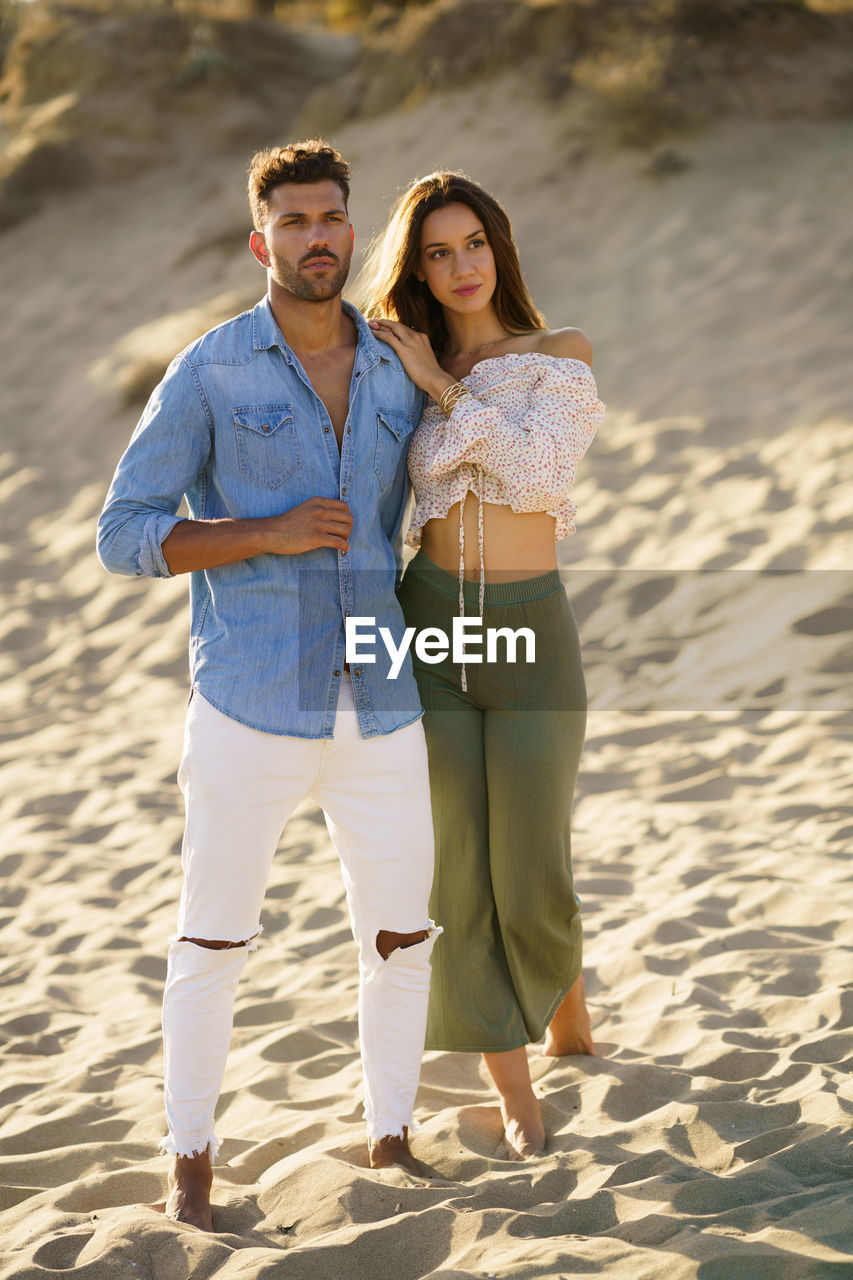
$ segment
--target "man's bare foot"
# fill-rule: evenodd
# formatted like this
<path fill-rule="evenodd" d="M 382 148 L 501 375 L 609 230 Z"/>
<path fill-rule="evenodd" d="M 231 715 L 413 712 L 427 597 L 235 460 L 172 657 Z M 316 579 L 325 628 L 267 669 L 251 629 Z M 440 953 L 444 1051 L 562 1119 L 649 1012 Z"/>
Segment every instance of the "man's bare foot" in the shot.
<path fill-rule="evenodd" d="M 404 1125 L 402 1137 L 388 1135 L 381 1138 L 368 1138 L 368 1150 L 371 1168 L 378 1169 L 397 1166 L 418 1177 L 422 1177 L 422 1171 L 409 1150 L 408 1129 Z"/>
<path fill-rule="evenodd" d="M 543 1053 L 549 1056 L 559 1056 L 576 1054 L 595 1055 L 595 1049 L 592 1037 L 590 1019 L 586 1004 L 584 980 L 582 974 L 576 980 L 557 1009 L 547 1029 Z"/>
<path fill-rule="evenodd" d="M 203 1153 L 190 1157 L 174 1156 L 168 1174 L 168 1195 L 165 1207 L 166 1216 L 176 1221 L 188 1224 L 209 1232 L 213 1231 L 210 1203 L 210 1194 L 212 1183 L 212 1170 L 208 1150 Z"/>
<path fill-rule="evenodd" d="M 501 1108 L 507 1153 L 510 1160 L 521 1161 L 543 1154 L 546 1146 L 546 1137 L 539 1104 L 535 1097 L 532 1101 L 525 1099 L 501 1098 Z"/>

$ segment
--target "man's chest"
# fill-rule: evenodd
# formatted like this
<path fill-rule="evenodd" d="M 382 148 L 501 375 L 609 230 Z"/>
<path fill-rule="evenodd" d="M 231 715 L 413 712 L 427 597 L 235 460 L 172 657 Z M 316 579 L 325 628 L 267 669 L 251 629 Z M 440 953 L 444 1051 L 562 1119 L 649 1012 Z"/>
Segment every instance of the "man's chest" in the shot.
<path fill-rule="evenodd" d="M 254 517 L 278 514 L 313 496 L 340 496 L 340 485 L 345 485 L 347 502 L 396 510 L 405 476 L 405 460 L 419 402 L 413 408 L 410 385 L 400 370 L 381 360 L 340 360 L 334 368 L 302 358 L 298 366 L 275 349 L 246 364 L 201 367 L 197 380 L 210 412 L 212 448 L 199 491 L 206 516 Z M 346 439 L 345 457 L 338 464 L 341 440 Z M 339 440 L 332 451 L 330 436 L 334 430 Z"/>
<path fill-rule="evenodd" d="M 303 366 L 317 395 L 322 402 L 329 416 L 340 449 L 344 430 L 349 410 L 350 392 L 354 359 L 354 352 L 352 356 L 337 359 L 333 362 L 320 360 L 316 361 L 303 360 Z"/>

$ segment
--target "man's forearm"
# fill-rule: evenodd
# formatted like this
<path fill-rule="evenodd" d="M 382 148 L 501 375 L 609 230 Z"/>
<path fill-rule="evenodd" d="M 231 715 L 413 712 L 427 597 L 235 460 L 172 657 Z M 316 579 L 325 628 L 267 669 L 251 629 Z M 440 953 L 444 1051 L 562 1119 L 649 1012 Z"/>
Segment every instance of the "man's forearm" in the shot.
<path fill-rule="evenodd" d="M 175 575 L 234 563 L 268 552 L 270 548 L 270 520 L 263 518 L 196 520 L 181 520 L 162 542 L 162 553 L 171 573 Z"/>
<path fill-rule="evenodd" d="M 323 547 L 347 553 L 353 520 L 347 505 L 340 499 L 313 497 L 278 515 L 255 518 L 208 520 L 181 520 L 163 540 L 161 551 L 171 574 L 177 574 L 230 564 L 263 554 L 292 555 Z"/>

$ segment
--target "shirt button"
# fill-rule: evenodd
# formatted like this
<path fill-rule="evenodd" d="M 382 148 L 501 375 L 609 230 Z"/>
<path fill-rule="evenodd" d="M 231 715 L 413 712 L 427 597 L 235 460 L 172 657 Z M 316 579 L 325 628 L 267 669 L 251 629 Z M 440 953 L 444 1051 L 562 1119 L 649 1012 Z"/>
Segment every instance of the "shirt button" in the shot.
<path fill-rule="evenodd" d="M 347 434 L 351 434 L 352 430 L 351 427 L 347 427 Z"/>
<path fill-rule="evenodd" d="M 347 487 L 343 486 L 341 491 L 344 496 L 347 492 Z"/>
<path fill-rule="evenodd" d="M 262 426 L 262 431 L 266 433 L 268 433 L 270 430 L 269 424 L 265 423 Z"/>
<path fill-rule="evenodd" d="M 328 426 L 323 428 L 324 432 L 325 433 L 329 433 L 330 428 Z"/>
<path fill-rule="evenodd" d="M 334 672 L 334 676 L 339 678 L 341 674 L 340 669 L 335 669 Z"/>
<path fill-rule="evenodd" d="M 354 675 L 359 676 L 361 675 L 361 670 L 360 668 L 356 668 L 353 673 Z"/>
<path fill-rule="evenodd" d="M 347 550 L 345 549 L 343 549 L 340 554 L 343 556 L 346 556 L 347 552 Z"/>

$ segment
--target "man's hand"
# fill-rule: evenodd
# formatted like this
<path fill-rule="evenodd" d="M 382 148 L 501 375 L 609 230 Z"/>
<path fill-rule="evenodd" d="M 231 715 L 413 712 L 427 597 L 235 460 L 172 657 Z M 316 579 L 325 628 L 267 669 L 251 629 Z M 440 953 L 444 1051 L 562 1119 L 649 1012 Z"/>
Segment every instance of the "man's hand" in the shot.
<path fill-rule="evenodd" d="M 279 515 L 252 519 L 181 520 L 163 541 L 162 552 L 171 573 L 178 574 L 230 564 L 262 554 L 292 555 L 323 547 L 343 552 L 348 551 L 353 519 L 346 503 L 338 499 L 314 497 Z"/>
<path fill-rule="evenodd" d="M 337 499 L 316 497 L 311 498 L 279 516 L 269 518 L 264 522 L 268 527 L 268 553 L 285 555 L 296 554 L 322 547 L 328 547 L 346 552 L 349 547 L 349 537 L 353 523 L 352 515 L 346 503 Z"/>

